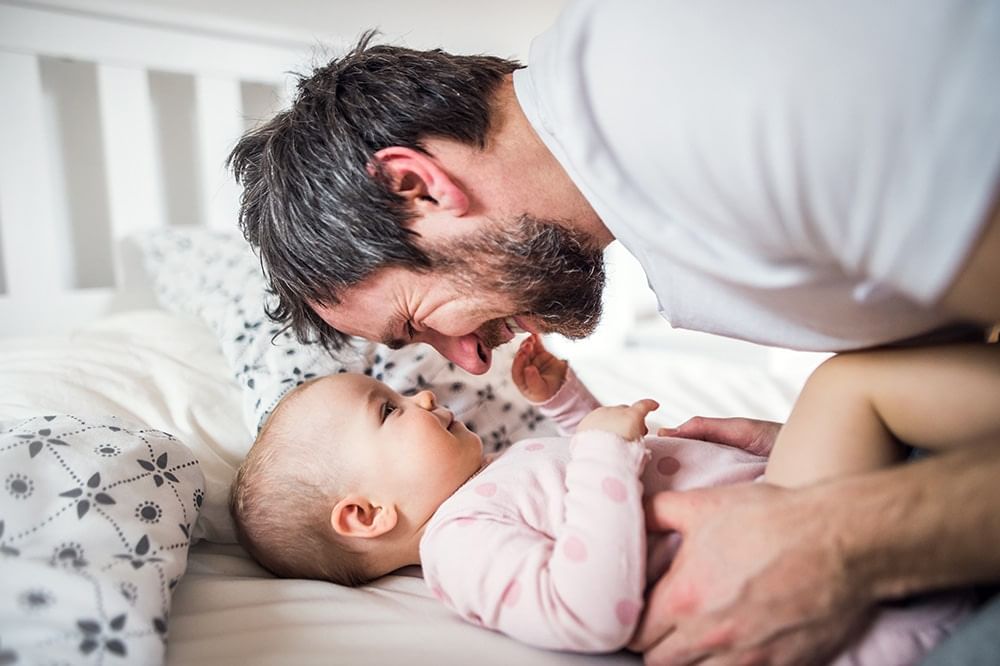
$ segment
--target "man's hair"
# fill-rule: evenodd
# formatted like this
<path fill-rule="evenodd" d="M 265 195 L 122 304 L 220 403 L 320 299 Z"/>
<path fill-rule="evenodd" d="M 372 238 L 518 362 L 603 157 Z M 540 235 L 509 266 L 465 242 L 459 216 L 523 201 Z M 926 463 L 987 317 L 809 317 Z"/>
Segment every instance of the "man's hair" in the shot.
<path fill-rule="evenodd" d="M 494 96 L 505 76 L 521 66 L 516 62 L 495 57 L 453 55 L 440 50 L 422 51 L 387 45 L 370 45 L 376 33 L 369 30 L 346 55 L 299 77 L 296 96 L 291 107 L 242 137 L 227 161 L 243 189 L 239 222 L 245 238 L 259 251 L 261 262 L 277 300 L 266 309 L 270 318 L 291 328 L 300 342 L 320 341 L 327 349 L 341 347 L 348 337 L 324 323 L 309 304 L 337 304 L 344 289 L 357 284 L 382 267 L 399 266 L 423 272 L 431 269 L 432 259 L 414 243 L 414 234 L 406 226 L 412 215 L 407 201 L 392 190 L 387 176 L 371 158 L 380 148 L 401 146 L 427 153 L 423 141 L 430 137 L 450 139 L 484 149 L 490 132 Z"/>
<path fill-rule="evenodd" d="M 229 501 L 229 509 L 235 524 L 237 539 L 252 558 L 277 577 L 325 580 L 344 585 L 357 586 L 378 577 L 364 553 L 350 546 L 344 538 L 334 532 L 330 523 L 330 514 L 339 499 L 337 472 L 316 460 L 315 447 L 322 444 L 297 437 L 287 423 L 286 408 L 303 386 L 283 399 L 269 417 L 237 474 L 232 486 Z"/>

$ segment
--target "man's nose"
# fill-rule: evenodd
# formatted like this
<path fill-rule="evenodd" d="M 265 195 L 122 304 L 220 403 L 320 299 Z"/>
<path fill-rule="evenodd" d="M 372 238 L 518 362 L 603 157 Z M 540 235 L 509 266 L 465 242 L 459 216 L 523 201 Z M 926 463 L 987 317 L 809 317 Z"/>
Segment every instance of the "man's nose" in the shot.
<path fill-rule="evenodd" d="M 480 341 L 473 333 L 458 337 L 448 336 L 434 332 L 429 332 L 424 335 L 422 340 L 432 346 L 442 355 L 469 373 L 477 375 L 483 374 L 489 370 L 491 357 L 488 351 L 486 361 L 480 355 Z"/>

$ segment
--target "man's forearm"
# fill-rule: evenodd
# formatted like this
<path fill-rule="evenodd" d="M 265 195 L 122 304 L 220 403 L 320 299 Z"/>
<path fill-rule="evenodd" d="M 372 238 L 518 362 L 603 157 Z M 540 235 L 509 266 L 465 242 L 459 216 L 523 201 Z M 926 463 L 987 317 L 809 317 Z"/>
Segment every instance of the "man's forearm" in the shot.
<path fill-rule="evenodd" d="M 1000 445 L 957 450 L 917 462 L 863 475 L 833 481 L 803 491 L 817 506 L 817 520 L 828 522 L 842 551 L 849 579 L 864 582 L 874 600 L 890 599 L 953 586 L 1000 580 Z"/>

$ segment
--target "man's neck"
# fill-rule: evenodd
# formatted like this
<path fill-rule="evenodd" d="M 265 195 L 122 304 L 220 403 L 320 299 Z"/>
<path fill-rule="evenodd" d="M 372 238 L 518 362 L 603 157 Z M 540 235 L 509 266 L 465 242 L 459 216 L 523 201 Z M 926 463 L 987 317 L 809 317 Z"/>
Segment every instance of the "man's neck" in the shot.
<path fill-rule="evenodd" d="M 508 75 L 497 92 L 494 104 L 494 125 L 485 151 L 493 159 L 485 160 L 493 171 L 492 180 L 504 188 L 497 193 L 498 201 L 509 202 L 508 208 L 515 210 L 519 203 L 523 209 L 525 202 L 530 202 L 527 213 L 543 219 L 552 219 L 585 233 L 601 250 L 615 240 L 582 193 L 530 123 L 515 94 L 512 75 Z"/>

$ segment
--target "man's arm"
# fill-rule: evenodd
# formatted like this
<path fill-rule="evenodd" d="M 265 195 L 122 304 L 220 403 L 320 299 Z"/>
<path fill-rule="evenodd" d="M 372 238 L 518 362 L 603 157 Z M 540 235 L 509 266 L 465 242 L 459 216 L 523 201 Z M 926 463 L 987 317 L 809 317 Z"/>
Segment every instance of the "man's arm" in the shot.
<path fill-rule="evenodd" d="M 821 655 L 832 655 L 863 622 L 874 602 L 947 587 L 1000 579 L 1000 511 L 1000 445 L 957 450 L 915 463 L 792 491 L 759 484 L 655 495 L 647 507 L 647 521 L 652 529 L 676 529 L 683 534 L 683 545 L 670 571 L 656 585 L 648 600 L 645 615 L 632 647 L 645 651 L 647 664 L 689 663 L 713 654 L 719 664 L 740 663 L 752 656 L 774 664 L 809 662 Z"/>

